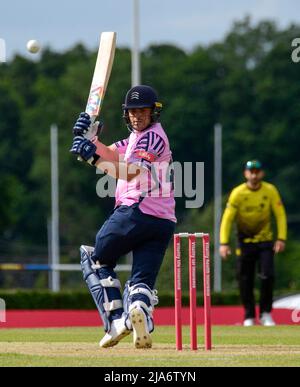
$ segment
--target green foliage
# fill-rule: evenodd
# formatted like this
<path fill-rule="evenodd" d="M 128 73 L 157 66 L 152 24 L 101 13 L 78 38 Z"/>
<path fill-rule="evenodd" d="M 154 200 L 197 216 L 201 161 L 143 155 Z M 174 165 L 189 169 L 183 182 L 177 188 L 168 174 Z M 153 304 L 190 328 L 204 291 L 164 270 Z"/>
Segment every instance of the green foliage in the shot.
<path fill-rule="evenodd" d="M 300 186 L 292 183 L 299 180 L 300 160 L 298 156 L 300 141 L 297 129 L 300 121 L 299 97 L 300 93 L 300 66 L 291 61 L 291 41 L 300 35 L 300 25 L 292 25 L 281 30 L 274 22 L 265 21 L 253 25 L 249 17 L 235 23 L 226 37 L 221 41 L 207 46 L 197 46 L 190 53 L 172 45 L 151 45 L 142 52 L 142 65 L 143 83 L 153 85 L 157 90 L 164 107 L 162 117 L 176 161 L 205 161 L 205 207 L 198 210 L 186 210 L 182 199 L 177 201 L 178 229 L 212 231 L 212 208 L 209 204 L 213 194 L 213 126 L 217 121 L 223 124 L 223 188 L 225 193 L 242 180 L 241 168 L 246 159 L 255 157 L 261 159 L 267 167 L 267 179 L 277 184 L 292 220 L 290 224 L 290 244 L 279 267 L 283 271 L 277 286 L 299 288 L 298 243 L 293 240 L 299 231 L 300 207 Z M 113 204 L 112 199 L 98 199 L 95 190 L 98 178 L 93 169 L 76 161 L 69 153 L 72 137 L 71 129 L 78 113 L 84 110 L 97 54 L 79 44 L 64 53 L 57 53 L 48 48 L 43 53 L 40 61 L 36 63 L 17 55 L 10 63 L 0 65 L 0 163 L 1 179 L 0 202 L 0 241 L 2 246 L 9 242 L 10 250 L 0 251 L 0 259 L 14 255 L 20 246 L 40 246 L 43 250 L 42 259 L 47 256 L 47 223 L 51 212 L 50 179 L 50 143 L 49 128 L 52 123 L 57 123 L 59 130 L 60 201 L 60 221 L 61 243 L 65 255 L 71 257 L 81 243 L 93 244 L 95 235 L 107 216 Z M 122 117 L 121 107 L 126 91 L 130 88 L 131 60 L 130 49 L 118 47 L 104 105 L 102 118 L 105 124 L 102 139 L 106 145 L 128 136 Z M 167 253 L 158 284 L 170 291 L 170 269 L 173 265 L 171 248 Z M 234 259 L 224 266 L 224 282 L 228 289 L 235 289 Z"/>
<path fill-rule="evenodd" d="M 23 309 L 37 310 L 40 309 L 66 309 L 93 310 L 96 308 L 92 298 L 87 290 L 63 291 L 57 293 L 53 293 L 49 291 L 38 290 L 30 291 L 23 290 L 7 291 L 0 291 L 0 298 L 4 299 L 6 303 L 6 308 L 10 310 Z M 238 293 L 234 291 L 222 293 L 212 293 L 212 305 L 238 305 L 240 301 Z M 171 292 L 162 292 L 159 293 L 159 306 L 161 307 L 174 306 L 174 294 Z M 189 296 L 187 292 L 183 292 L 182 303 L 185 307 L 189 305 Z M 203 305 L 203 295 L 199 292 L 197 299 L 198 305 Z"/>
<path fill-rule="evenodd" d="M 70 309 L 94 309 L 95 307 L 93 301 L 88 292 L 79 291 L 67 292 L 52 293 L 48 291 L 43 291 L 23 291 L 1 292 L 1 298 L 5 300 L 7 309 Z"/>

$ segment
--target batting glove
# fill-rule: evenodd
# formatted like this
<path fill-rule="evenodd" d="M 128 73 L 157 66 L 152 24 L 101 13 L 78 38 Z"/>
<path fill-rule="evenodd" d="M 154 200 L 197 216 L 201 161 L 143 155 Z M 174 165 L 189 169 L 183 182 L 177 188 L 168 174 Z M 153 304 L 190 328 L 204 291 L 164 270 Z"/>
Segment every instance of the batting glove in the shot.
<path fill-rule="evenodd" d="M 91 124 L 91 120 L 89 114 L 83 112 L 81 113 L 80 113 L 79 117 L 76 122 L 73 128 L 73 132 L 74 136 L 82 136 L 87 133 L 89 129 Z"/>
<path fill-rule="evenodd" d="M 73 140 L 72 148 L 70 150 L 71 153 L 80 156 L 83 160 L 88 162 L 94 165 L 99 158 L 99 156 L 95 154 L 97 148 L 95 144 L 93 144 L 90 140 L 86 139 L 82 136 L 75 136 Z"/>

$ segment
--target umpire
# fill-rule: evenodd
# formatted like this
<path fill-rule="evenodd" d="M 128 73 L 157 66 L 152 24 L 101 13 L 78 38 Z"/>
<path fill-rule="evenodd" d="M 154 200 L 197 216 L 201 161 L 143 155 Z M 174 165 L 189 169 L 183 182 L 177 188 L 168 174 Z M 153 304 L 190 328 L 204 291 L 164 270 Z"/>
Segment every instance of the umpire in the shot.
<path fill-rule="evenodd" d="M 261 282 L 260 297 L 260 324 L 266 326 L 276 325 L 271 315 L 273 298 L 274 272 L 274 253 L 284 252 L 287 235 L 287 223 L 285 210 L 278 191 L 274 185 L 263 181 L 265 174 L 261 162 L 257 160 L 247 161 L 244 170 L 244 175 L 246 182 L 234 188 L 230 195 L 221 223 L 220 238 L 220 255 L 224 260 L 232 253 L 229 245 L 230 233 L 232 224 L 235 220 L 237 227 L 238 239 L 237 260 L 237 274 L 242 302 L 245 309 L 244 326 L 253 326 L 255 322 L 255 307 L 254 286 L 256 265 L 258 264 L 259 274 Z M 277 237 L 274 243 L 271 224 L 273 212 L 277 225 Z"/>

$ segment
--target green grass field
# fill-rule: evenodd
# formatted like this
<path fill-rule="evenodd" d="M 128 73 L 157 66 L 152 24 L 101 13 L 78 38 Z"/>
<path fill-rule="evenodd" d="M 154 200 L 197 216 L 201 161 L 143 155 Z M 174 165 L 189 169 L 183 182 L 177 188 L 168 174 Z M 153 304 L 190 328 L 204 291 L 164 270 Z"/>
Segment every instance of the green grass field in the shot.
<path fill-rule="evenodd" d="M 184 367 L 191 366 L 195 367 L 214 366 L 300 366 L 300 330 L 298 326 L 254 327 L 247 328 L 239 326 L 214 326 L 213 331 L 213 351 L 206 352 L 203 347 L 203 327 L 198 327 L 199 346 L 198 351 L 191 352 L 189 348 L 189 327 L 184 327 L 184 348 L 182 352 L 175 351 L 175 342 L 174 327 L 157 327 L 153 336 L 153 349 L 139 350 L 134 348 L 129 336 L 115 347 L 108 349 L 102 349 L 98 348 L 98 342 L 102 335 L 102 331 L 97 328 L 31 329 L 0 329 L 0 366 L 85 366 L 136 367 L 147 366 Z"/>

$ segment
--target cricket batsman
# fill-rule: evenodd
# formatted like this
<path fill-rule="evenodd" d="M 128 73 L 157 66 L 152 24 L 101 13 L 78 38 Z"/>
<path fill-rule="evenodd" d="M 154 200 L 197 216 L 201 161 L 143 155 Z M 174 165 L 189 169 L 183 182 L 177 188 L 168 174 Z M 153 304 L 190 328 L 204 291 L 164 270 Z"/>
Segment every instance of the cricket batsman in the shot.
<path fill-rule="evenodd" d="M 73 129 L 74 139 L 70 152 L 117 179 L 114 210 L 98 232 L 94 247 L 81 246 L 81 264 L 84 278 L 92 295 L 103 322 L 106 333 L 100 342 L 100 346 L 105 348 L 114 346 L 124 337 L 133 332 L 133 341 L 136 348 L 150 348 L 152 344 L 151 333 L 154 329 L 153 316 L 154 307 L 158 302 L 157 292 L 154 287 L 167 247 L 175 229 L 176 222 L 174 193 L 171 170 L 172 156 L 167 135 L 159 121 L 162 105 L 159 101 L 155 90 L 150 86 L 141 85 L 131 88 L 127 93 L 122 107 L 124 120 L 130 133 L 129 137 L 106 147 L 96 136 L 89 141 L 84 135 L 90 127 L 91 121 L 88 113 L 81 113 Z M 120 283 L 114 270 L 119 258 L 131 251 L 133 256 L 131 276 L 126 283 L 122 296 Z"/>
<path fill-rule="evenodd" d="M 278 191 L 275 186 L 262 180 L 265 176 L 262 164 L 259 160 L 252 160 L 245 163 L 244 176 L 247 181 L 232 190 L 221 222 L 220 239 L 220 254 L 225 260 L 230 253 L 229 241 L 232 222 L 236 221 L 238 234 L 237 265 L 237 274 L 241 297 L 245 311 L 244 326 L 253 326 L 255 322 L 255 302 L 253 290 L 254 286 L 256 265 L 258 264 L 261 284 L 260 295 L 260 323 L 265 326 L 274 326 L 275 323 L 271 315 L 273 298 L 274 270 L 274 253 L 284 252 L 287 235 L 287 223 L 285 209 Z M 277 225 L 277 237 L 274 242 L 270 216 L 274 213 Z"/>

